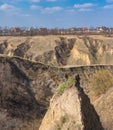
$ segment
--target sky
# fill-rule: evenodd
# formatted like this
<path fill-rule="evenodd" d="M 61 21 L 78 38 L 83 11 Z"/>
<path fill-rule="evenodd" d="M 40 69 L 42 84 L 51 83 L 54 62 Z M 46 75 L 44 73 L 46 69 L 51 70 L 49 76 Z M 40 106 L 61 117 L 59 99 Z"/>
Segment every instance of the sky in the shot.
<path fill-rule="evenodd" d="M 0 0 L 0 26 L 17 27 L 38 27 L 57 28 L 61 28 L 80 27 L 93 27 L 102 26 L 113 27 L 113 0 Z"/>

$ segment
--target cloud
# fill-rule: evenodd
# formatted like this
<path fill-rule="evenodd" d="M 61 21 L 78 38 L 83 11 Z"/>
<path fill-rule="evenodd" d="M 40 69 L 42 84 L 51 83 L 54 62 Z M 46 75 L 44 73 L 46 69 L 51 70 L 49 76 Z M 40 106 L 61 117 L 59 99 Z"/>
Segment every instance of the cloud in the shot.
<path fill-rule="evenodd" d="M 40 2 L 40 0 L 29 0 L 32 2 Z"/>
<path fill-rule="evenodd" d="M 67 9 L 66 12 L 71 13 L 75 13 L 75 10 L 73 9 Z"/>
<path fill-rule="evenodd" d="M 106 0 L 106 2 L 113 2 L 113 0 Z"/>
<path fill-rule="evenodd" d="M 93 7 L 95 5 L 91 3 L 85 3 L 83 4 L 75 4 L 74 7 L 77 8 L 86 8 Z"/>
<path fill-rule="evenodd" d="M 89 12 L 93 10 L 92 9 L 86 8 L 82 8 L 77 11 L 79 11 L 83 12 L 81 11 L 85 12 Z"/>
<path fill-rule="evenodd" d="M 19 12 L 19 9 L 12 5 L 8 4 L 3 4 L 0 6 L 0 10 L 6 12 L 15 14 Z"/>
<path fill-rule="evenodd" d="M 78 11 L 83 12 L 88 12 L 94 10 L 90 8 L 95 6 L 95 4 L 91 3 L 85 3 L 83 4 L 76 4 L 75 3 L 74 8 L 78 9 Z"/>
<path fill-rule="evenodd" d="M 32 2 L 37 3 L 35 2 L 40 2 L 42 0 L 1 0 L 2 2 L 6 1 L 5 2 L 9 3 L 13 3 L 26 2 Z"/>
<path fill-rule="evenodd" d="M 45 8 L 41 6 L 33 5 L 31 5 L 30 8 L 32 10 L 38 10 L 43 14 L 50 14 L 61 11 L 63 8 L 59 6 L 49 7 L 45 7 Z"/>
<path fill-rule="evenodd" d="M 61 11 L 62 9 L 62 7 L 56 6 L 54 7 L 48 7 L 41 9 L 41 13 L 48 13 L 49 14 Z"/>
<path fill-rule="evenodd" d="M 30 8 L 30 9 L 35 10 L 39 10 L 43 7 L 35 5 L 31 5 Z"/>
<path fill-rule="evenodd" d="M 102 8 L 107 9 L 113 9 L 113 4 L 111 5 L 106 5 Z"/>

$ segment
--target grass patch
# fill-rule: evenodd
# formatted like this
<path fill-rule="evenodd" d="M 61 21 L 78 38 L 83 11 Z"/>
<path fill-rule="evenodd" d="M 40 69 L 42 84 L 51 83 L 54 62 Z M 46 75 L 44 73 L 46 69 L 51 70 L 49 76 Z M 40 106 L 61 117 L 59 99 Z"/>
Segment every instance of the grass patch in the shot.
<path fill-rule="evenodd" d="M 74 82 L 75 84 L 75 80 L 74 77 L 70 77 L 67 81 L 62 83 L 63 84 L 60 84 L 57 90 L 57 93 L 62 94 L 66 88 L 73 85 Z"/>

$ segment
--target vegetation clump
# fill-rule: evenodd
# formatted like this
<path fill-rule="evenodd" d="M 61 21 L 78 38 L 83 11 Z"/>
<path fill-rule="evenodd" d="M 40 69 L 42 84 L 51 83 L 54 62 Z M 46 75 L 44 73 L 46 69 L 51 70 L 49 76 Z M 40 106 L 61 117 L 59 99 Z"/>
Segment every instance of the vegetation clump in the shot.
<path fill-rule="evenodd" d="M 57 90 L 57 92 L 58 94 L 62 94 L 66 88 L 73 85 L 74 82 L 75 84 L 75 80 L 74 77 L 70 77 L 67 81 L 62 83 L 63 84 L 60 84 Z"/>
<path fill-rule="evenodd" d="M 113 74 L 108 70 L 101 70 L 99 71 L 93 75 L 92 80 L 91 78 L 90 82 L 96 95 L 98 96 L 102 94 L 106 93 L 106 92 L 109 88 L 113 87 Z"/>

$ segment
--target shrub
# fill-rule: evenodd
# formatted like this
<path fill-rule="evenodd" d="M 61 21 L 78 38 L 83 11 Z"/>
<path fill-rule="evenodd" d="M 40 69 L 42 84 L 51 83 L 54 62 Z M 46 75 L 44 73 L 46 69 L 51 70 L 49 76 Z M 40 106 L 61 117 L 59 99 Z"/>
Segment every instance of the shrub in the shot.
<path fill-rule="evenodd" d="M 91 84 L 95 93 L 97 96 L 103 94 L 111 87 L 113 87 L 113 76 L 111 72 L 107 70 L 101 70 L 95 73 L 90 81 Z"/>
<path fill-rule="evenodd" d="M 63 84 L 60 84 L 57 90 L 57 93 L 62 94 L 64 92 L 65 88 L 70 87 L 68 86 L 72 86 L 75 81 L 74 77 L 70 77 L 67 81 L 62 83 Z"/>

